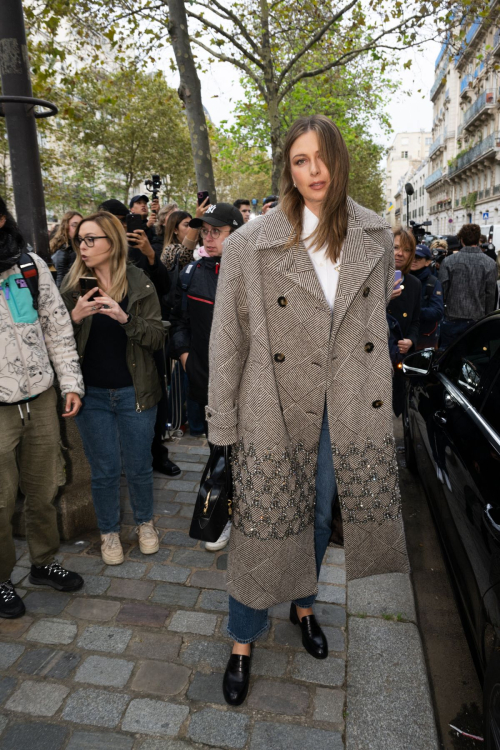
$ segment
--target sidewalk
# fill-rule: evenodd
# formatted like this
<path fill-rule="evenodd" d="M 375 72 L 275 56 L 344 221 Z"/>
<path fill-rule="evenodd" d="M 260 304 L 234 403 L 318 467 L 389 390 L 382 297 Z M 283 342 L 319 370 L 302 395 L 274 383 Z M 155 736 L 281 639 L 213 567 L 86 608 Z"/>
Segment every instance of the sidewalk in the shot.
<path fill-rule="evenodd" d="M 437 746 L 418 632 L 414 624 L 413 598 L 407 580 L 397 582 L 403 600 L 394 597 L 395 581 L 389 577 L 376 577 L 350 585 L 349 608 L 356 616 L 349 619 L 348 718 L 344 727 L 346 678 L 346 593 L 343 549 L 329 548 L 321 574 L 316 616 L 327 634 L 331 655 L 324 661 L 313 660 L 302 648 L 298 629 L 288 622 L 288 604 L 272 608 L 272 627 L 266 639 L 259 641 L 253 656 L 251 689 L 246 703 L 240 709 L 228 709 L 222 696 L 221 682 L 231 645 L 224 632 L 228 608 L 223 575 L 227 564 L 227 552 L 209 553 L 187 534 L 198 482 L 208 453 L 205 441 L 185 437 L 169 448 L 183 473 L 173 480 L 155 474 L 155 521 L 162 534 L 160 552 L 146 557 L 138 549 L 132 518 L 125 502 L 122 536 L 127 561 L 121 566 L 106 567 L 101 562 L 97 532 L 61 547 L 60 561 L 85 576 L 85 589 L 73 595 L 29 587 L 26 542 L 18 542 L 19 559 L 13 579 L 25 598 L 28 614 L 17 621 L 0 620 L 0 750 L 185 750 L 202 747 L 256 750 L 289 750 L 295 746 L 326 750 L 358 750 L 383 748 L 429 750 Z M 388 597 L 380 608 L 382 583 Z"/>

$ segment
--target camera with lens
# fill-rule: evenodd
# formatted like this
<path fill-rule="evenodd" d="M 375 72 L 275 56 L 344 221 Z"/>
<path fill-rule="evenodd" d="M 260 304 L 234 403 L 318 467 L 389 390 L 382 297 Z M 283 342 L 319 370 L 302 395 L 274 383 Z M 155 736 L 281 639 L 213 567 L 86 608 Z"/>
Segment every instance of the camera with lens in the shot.
<path fill-rule="evenodd" d="M 147 190 L 152 193 L 152 200 L 157 200 L 158 196 L 162 183 L 159 174 L 153 174 L 151 179 L 146 179 L 144 184 L 145 184 Z"/>
<path fill-rule="evenodd" d="M 433 225 L 431 220 L 423 222 L 419 224 L 412 220 L 410 222 L 410 227 L 413 234 L 417 243 L 420 244 L 423 238 L 426 233 L 425 227 Z"/>

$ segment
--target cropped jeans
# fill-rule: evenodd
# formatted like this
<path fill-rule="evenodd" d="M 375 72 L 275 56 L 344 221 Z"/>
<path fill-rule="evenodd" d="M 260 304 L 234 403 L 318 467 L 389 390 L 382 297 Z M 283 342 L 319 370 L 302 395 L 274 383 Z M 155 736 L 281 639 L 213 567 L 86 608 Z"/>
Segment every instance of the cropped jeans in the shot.
<path fill-rule="evenodd" d="M 90 465 L 92 496 L 99 528 L 102 534 L 118 532 L 120 528 L 120 483 L 122 464 L 125 472 L 134 520 L 137 525 L 150 521 L 153 516 L 153 476 L 151 446 L 154 434 L 157 406 L 137 413 L 135 393 L 133 386 L 115 389 L 105 389 L 89 386 L 82 401 L 83 405 L 76 419 L 85 452 Z"/>
<path fill-rule="evenodd" d="M 314 534 L 316 566 L 318 578 L 323 559 L 331 537 L 332 529 L 333 508 L 337 491 L 327 413 L 325 406 L 319 444 L 316 477 L 316 493 Z M 229 618 L 227 630 L 229 636 L 234 640 L 240 643 L 250 643 L 258 639 L 269 628 L 268 615 L 268 609 L 257 610 L 242 604 L 229 595 Z M 293 602 L 300 608 L 309 608 L 314 603 L 316 596 L 311 595 Z"/>

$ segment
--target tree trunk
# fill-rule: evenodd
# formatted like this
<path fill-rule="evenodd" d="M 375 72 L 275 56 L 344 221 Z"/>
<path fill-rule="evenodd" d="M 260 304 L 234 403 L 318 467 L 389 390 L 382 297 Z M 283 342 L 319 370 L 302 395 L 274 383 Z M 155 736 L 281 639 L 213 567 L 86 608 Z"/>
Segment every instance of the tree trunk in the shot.
<path fill-rule="evenodd" d="M 188 26 L 184 0 L 168 0 L 169 16 L 168 32 L 172 43 L 180 77 L 179 96 L 185 105 L 193 155 L 198 191 L 204 190 L 208 191 L 212 203 L 216 203 L 216 192 L 207 126 L 201 95 L 201 89 L 191 48 L 188 31 Z"/>
<path fill-rule="evenodd" d="M 275 196 L 279 194 L 279 185 L 283 164 L 283 146 L 281 130 L 281 122 L 278 105 L 277 96 L 270 96 L 268 103 L 268 112 L 270 127 L 270 134 L 272 157 L 272 192 Z"/>

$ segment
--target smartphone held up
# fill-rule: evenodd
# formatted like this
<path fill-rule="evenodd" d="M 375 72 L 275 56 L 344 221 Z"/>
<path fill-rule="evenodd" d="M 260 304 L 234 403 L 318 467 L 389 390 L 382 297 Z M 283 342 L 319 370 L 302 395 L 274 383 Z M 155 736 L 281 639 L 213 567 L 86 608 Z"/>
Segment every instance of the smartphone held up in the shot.
<path fill-rule="evenodd" d="M 93 301 L 95 299 L 95 295 L 99 292 L 98 287 L 98 282 L 96 277 L 85 276 L 79 278 L 79 287 L 81 296 L 83 296 L 90 290 L 95 288 L 95 293 L 89 297 L 89 301 Z"/>

